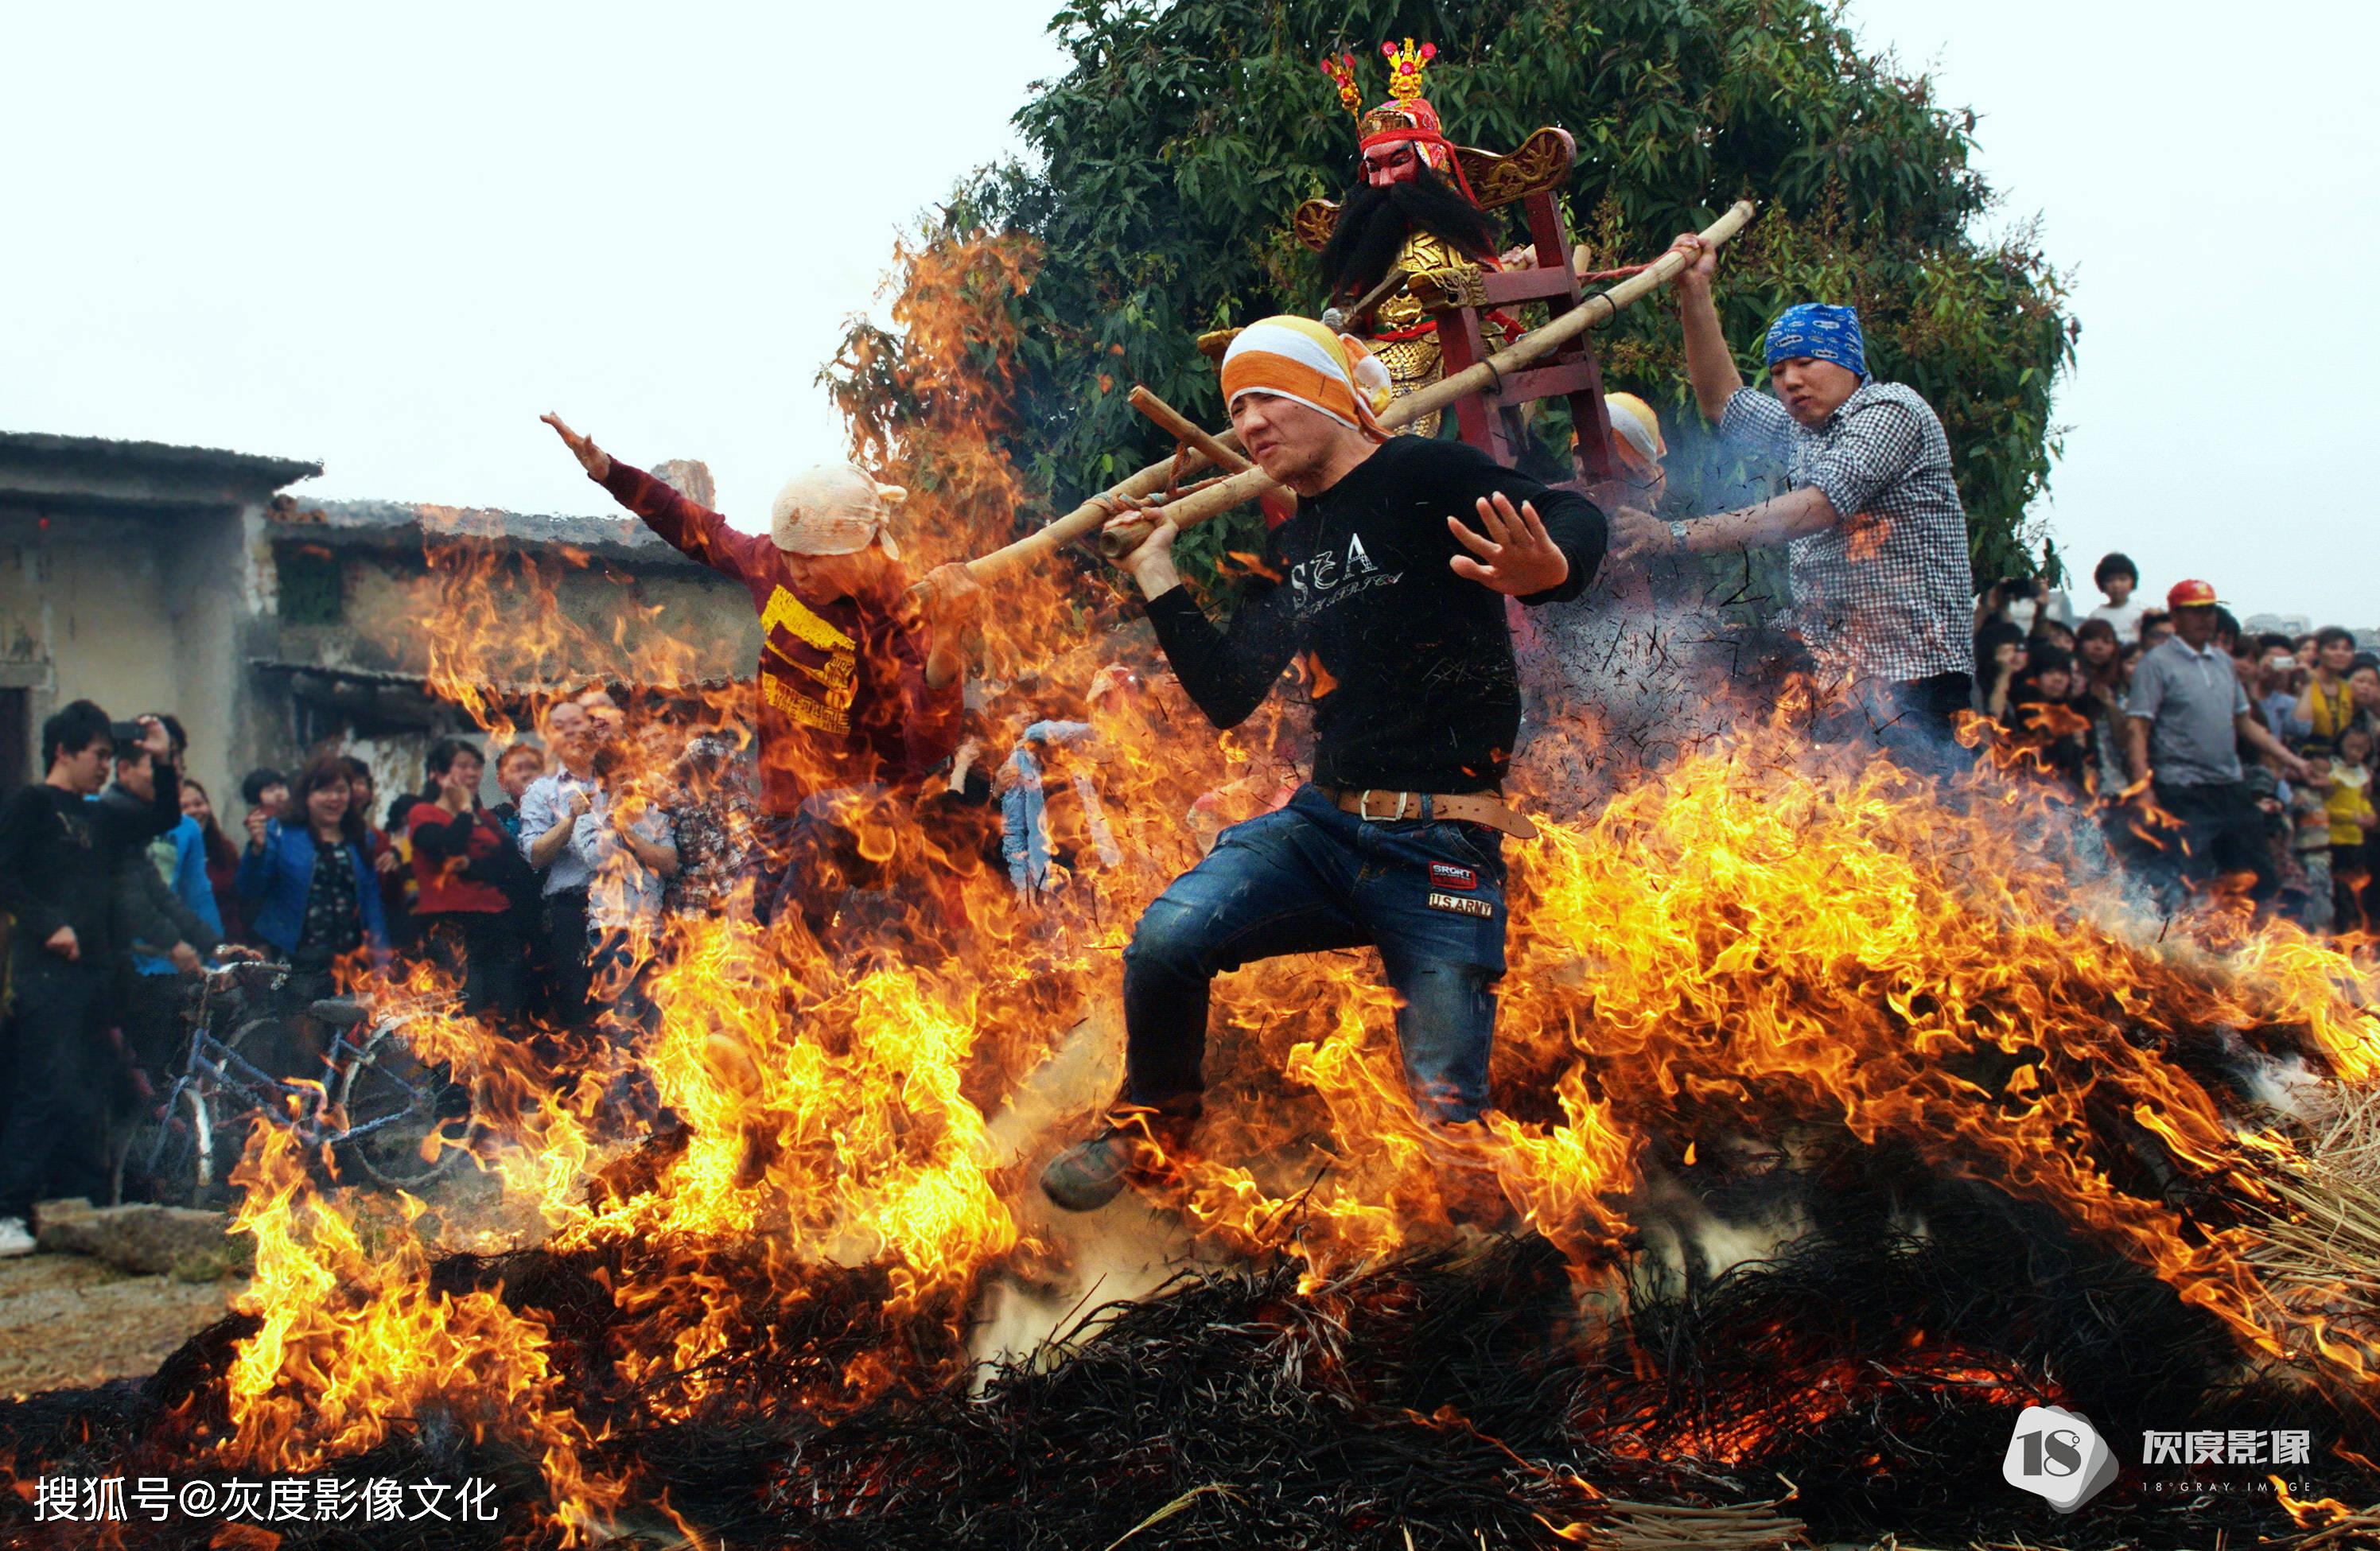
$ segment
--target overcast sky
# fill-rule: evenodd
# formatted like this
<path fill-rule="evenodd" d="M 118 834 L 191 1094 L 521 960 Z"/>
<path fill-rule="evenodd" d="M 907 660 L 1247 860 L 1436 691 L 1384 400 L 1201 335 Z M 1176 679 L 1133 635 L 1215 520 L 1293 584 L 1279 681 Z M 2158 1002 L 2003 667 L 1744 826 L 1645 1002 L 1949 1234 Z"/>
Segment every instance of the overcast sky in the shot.
<path fill-rule="evenodd" d="M 1055 0 L 976 0 L 965 5 L 512 7 L 11 6 L 0 11 L 0 51 L 18 65 L 0 103 L 0 142 L 10 146 L 9 237 L 0 248 L 0 429 L 158 440 L 321 459 L 328 471 L 300 492 L 582 513 L 604 508 L 534 415 L 553 407 L 632 461 L 704 457 L 731 515 L 755 526 L 787 473 L 841 450 L 840 426 L 813 379 L 848 315 L 871 304 L 896 231 L 968 169 L 1014 149 L 1008 116 L 1062 60 L 1042 30 Z M 2005 200 L 1998 222 L 2042 215 L 2046 249 L 2075 274 L 2082 355 L 2058 405 L 2069 430 L 2047 515 L 2081 570 L 2111 546 L 2132 552 L 2154 593 L 2182 575 L 2209 577 L 2240 608 L 2380 625 L 2380 512 L 2366 468 L 2380 394 L 2365 357 L 2380 332 L 2368 63 L 2380 49 L 2380 6 L 2313 0 L 2267 26 L 2228 5 L 2107 6 L 2043 1 L 1853 0 L 1850 18 L 1865 39 L 1936 73 L 1946 101 L 1979 110 L 1982 165 Z"/>

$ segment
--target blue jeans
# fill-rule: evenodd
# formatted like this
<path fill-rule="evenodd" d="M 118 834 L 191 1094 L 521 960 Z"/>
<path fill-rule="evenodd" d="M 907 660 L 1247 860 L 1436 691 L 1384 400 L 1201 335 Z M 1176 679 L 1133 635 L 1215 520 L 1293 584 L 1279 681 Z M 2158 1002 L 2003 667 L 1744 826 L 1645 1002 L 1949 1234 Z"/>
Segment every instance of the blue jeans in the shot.
<path fill-rule="evenodd" d="M 1868 679 L 1852 686 L 1846 703 L 1821 718 L 1814 738 L 1822 744 L 1865 743 L 1912 773 L 1946 782 L 1973 765 L 1975 755 L 1955 741 L 1956 713 L 1969 709 L 1973 679 L 1964 673 L 1949 673 L 1912 681 Z"/>
<path fill-rule="evenodd" d="M 1123 959 L 1127 1039 L 1125 1099 L 1172 1113 L 1189 1112 L 1198 1105 L 1211 978 L 1254 959 L 1376 944 L 1402 1005 L 1395 1016 L 1407 1080 L 1421 1113 L 1434 1121 L 1469 1121 L 1486 1108 L 1496 1000 L 1490 988 L 1504 971 L 1505 908 L 1500 832 L 1456 821 L 1368 821 L 1341 810 L 1309 783 L 1283 808 L 1225 830 L 1207 859 L 1174 881 L 1141 917 Z"/>

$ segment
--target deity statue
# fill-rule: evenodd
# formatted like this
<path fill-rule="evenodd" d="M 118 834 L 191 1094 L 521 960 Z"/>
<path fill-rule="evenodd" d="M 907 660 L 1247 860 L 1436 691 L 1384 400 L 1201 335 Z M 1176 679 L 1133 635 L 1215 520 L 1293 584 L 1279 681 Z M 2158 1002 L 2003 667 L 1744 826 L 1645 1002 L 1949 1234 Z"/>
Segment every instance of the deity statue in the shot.
<path fill-rule="evenodd" d="M 1294 216 L 1294 231 L 1306 245 L 1318 249 L 1330 304 L 1347 314 L 1393 271 L 1429 278 L 1447 293 L 1469 290 L 1480 271 L 1499 268 L 1494 228 L 1422 88 L 1424 71 L 1438 51 L 1410 38 L 1380 45 L 1390 66 L 1389 98 L 1365 111 L 1352 52 L 1323 59 L 1321 67 L 1356 122 L 1360 162 L 1357 180 L 1338 203 L 1310 200 Z M 1400 398 L 1439 379 L 1443 368 L 1438 324 L 1410 284 L 1369 308 L 1367 316 L 1344 316 L 1345 328 L 1364 340 L 1387 368 Z M 1439 417 L 1432 413 L 1403 427 L 1406 434 L 1435 436 Z"/>

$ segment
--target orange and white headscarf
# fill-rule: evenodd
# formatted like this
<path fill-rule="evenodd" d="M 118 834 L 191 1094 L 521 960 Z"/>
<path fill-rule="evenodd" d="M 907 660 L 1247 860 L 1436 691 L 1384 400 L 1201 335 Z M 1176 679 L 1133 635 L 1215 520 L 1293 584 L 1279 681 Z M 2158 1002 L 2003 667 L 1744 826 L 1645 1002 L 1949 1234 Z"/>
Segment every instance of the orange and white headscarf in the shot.
<path fill-rule="evenodd" d="M 1630 482 L 1641 488 L 1657 485 L 1663 479 L 1666 447 L 1656 413 L 1639 397 L 1623 392 L 1606 394 L 1605 406 L 1617 460 Z"/>
<path fill-rule="evenodd" d="M 1308 406 L 1378 441 L 1390 437 L 1378 418 L 1394 398 L 1389 372 L 1358 338 L 1333 333 L 1309 319 L 1281 314 L 1242 328 L 1226 351 L 1220 372 L 1227 406 L 1249 392 L 1282 397 Z"/>

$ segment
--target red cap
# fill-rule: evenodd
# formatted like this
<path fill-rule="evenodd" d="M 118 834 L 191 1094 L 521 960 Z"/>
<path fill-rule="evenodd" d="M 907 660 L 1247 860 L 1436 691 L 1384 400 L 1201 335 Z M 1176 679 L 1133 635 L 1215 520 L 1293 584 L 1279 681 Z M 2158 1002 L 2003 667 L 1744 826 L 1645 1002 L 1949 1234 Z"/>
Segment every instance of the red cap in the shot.
<path fill-rule="evenodd" d="M 2169 589 L 2167 600 L 2168 610 L 2189 607 L 2212 607 L 2219 605 L 2216 591 L 2211 584 L 2203 580 L 2186 579 L 2176 584 Z"/>

